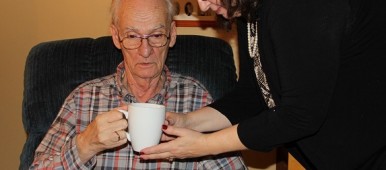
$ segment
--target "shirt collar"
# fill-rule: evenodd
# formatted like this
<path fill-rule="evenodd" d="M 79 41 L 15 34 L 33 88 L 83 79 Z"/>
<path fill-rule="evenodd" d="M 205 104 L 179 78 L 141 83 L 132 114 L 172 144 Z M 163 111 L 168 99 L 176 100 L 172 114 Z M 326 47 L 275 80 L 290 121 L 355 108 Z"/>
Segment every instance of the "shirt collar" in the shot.
<path fill-rule="evenodd" d="M 117 67 L 115 79 L 117 89 L 122 98 L 123 102 L 127 104 L 130 103 L 134 103 L 138 102 L 134 95 L 132 95 L 124 84 L 125 79 L 126 81 L 125 75 L 125 71 L 124 64 L 122 61 Z M 172 78 L 171 73 L 167 67 L 168 66 L 164 66 L 162 74 L 166 75 L 166 80 L 164 83 L 163 87 L 160 92 L 159 92 L 154 96 L 147 101 L 147 103 L 164 104 L 164 101 L 166 101 L 168 92 L 171 86 Z"/>

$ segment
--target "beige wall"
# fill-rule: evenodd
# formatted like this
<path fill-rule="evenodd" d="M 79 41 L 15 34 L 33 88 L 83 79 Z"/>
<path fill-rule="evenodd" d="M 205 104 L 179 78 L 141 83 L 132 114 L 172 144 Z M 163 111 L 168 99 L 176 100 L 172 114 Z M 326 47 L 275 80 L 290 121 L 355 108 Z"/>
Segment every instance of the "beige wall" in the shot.
<path fill-rule="evenodd" d="M 1 29 L 0 35 L 1 39 L 0 52 L 0 92 L 1 96 L 0 101 L 0 134 L 2 139 L 0 141 L 0 161 L 1 169 L 17 169 L 19 164 L 19 156 L 26 136 L 22 126 L 21 117 L 21 108 L 23 88 L 23 75 L 25 60 L 29 50 L 34 45 L 40 42 L 59 39 L 81 37 L 96 37 L 105 35 L 109 35 L 108 29 L 109 17 L 109 0 L 70 0 L 60 1 L 38 0 L 2 0 L 0 3 L 0 16 L 3 23 Z M 253 152 L 245 152 L 249 165 L 255 169 L 274 169 L 273 161 L 275 157 L 274 153 L 262 154 L 257 154 Z M 235 39 L 234 32 L 219 32 L 213 29 L 187 28 L 178 28 L 179 34 L 196 34 L 220 37 L 229 41 L 235 48 L 237 45 Z"/>

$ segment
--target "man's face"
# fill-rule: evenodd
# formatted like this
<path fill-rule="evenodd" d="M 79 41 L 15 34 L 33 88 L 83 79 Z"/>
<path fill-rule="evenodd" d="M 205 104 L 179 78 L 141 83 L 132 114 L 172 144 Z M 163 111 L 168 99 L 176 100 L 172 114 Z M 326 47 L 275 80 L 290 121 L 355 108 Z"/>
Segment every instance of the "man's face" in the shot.
<path fill-rule="evenodd" d="M 150 80 L 160 75 L 163 69 L 165 60 L 167 56 L 168 48 L 174 45 L 176 35 L 174 22 L 168 25 L 166 4 L 162 1 L 156 0 L 131 0 L 129 1 L 123 1 L 118 13 L 119 21 L 111 29 L 115 45 L 122 50 L 124 58 L 126 72 L 130 74 L 135 78 L 149 79 Z M 131 36 L 136 36 L 153 35 L 155 34 L 164 34 L 170 38 L 167 42 L 165 46 L 159 47 L 153 47 L 149 45 L 148 39 L 142 39 L 141 45 L 135 49 L 126 49 L 120 41 L 126 37 Z"/>

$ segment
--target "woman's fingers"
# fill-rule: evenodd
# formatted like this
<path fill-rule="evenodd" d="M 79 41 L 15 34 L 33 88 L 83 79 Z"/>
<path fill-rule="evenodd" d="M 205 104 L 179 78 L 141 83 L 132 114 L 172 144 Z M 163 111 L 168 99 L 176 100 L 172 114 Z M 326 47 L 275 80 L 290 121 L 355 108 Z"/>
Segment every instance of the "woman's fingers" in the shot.
<path fill-rule="evenodd" d="M 187 136 L 188 135 L 194 131 L 189 129 L 184 128 L 180 128 L 180 127 L 164 125 L 162 130 L 163 130 L 164 133 L 170 136 L 179 137 Z"/>

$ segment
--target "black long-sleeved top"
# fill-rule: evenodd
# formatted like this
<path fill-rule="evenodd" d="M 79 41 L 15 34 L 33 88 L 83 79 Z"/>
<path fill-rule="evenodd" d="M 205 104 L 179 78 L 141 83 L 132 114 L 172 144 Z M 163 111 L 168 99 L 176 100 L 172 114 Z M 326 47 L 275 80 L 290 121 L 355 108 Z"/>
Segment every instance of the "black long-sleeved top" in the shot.
<path fill-rule="evenodd" d="M 274 99 L 277 107 L 268 109 L 261 95 L 253 69 L 253 62 L 248 53 L 246 22 L 242 19 L 237 20 L 240 63 L 239 83 L 232 93 L 210 105 L 224 114 L 234 124 L 239 123 L 238 130 L 239 137 L 243 144 L 251 149 L 265 151 L 284 144 L 294 156 L 308 169 L 353 169 L 358 168 L 367 169 L 372 166 L 385 166 L 386 162 L 386 61 L 386 1 L 380 0 L 263 0 L 259 15 L 259 47 L 263 69 L 266 75 Z"/>

